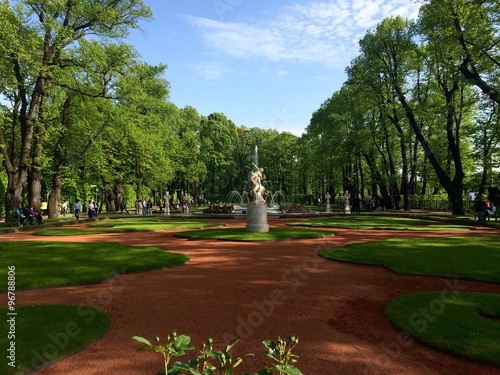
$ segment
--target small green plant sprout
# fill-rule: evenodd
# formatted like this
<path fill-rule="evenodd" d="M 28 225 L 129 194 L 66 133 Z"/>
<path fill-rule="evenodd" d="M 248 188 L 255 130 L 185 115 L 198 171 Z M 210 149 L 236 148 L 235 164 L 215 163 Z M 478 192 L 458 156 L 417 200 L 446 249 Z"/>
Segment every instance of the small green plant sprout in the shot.
<path fill-rule="evenodd" d="M 192 375 L 210 375 L 218 373 L 229 375 L 234 375 L 235 368 L 243 362 L 243 358 L 239 357 L 233 361 L 233 357 L 230 351 L 240 339 L 239 337 L 233 340 L 224 348 L 218 351 L 214 351 L 213 346 L 214 341 L 211 337 L 203 343 L 202 348 L 198 357 L 185 363 L 179 362 L 175 362 L 171 369 L 177 371 L 172 374 L 183 373 L 188 373 Z M 218 361 L 218 366 L 214 365 L 214 361 Z M 248 354 L 244 356 L 251 356 L 254 354 Z"/>
<path fill-rule="evenodd" d="M 239 337 L 233 340 L 221 350 L 215 351 L 213 348 L 214 341 L 211 337 L 202 344 L 202 348 L 196 358 L 189 359 L 187 362 L 177 361 L 169 366 L 171 360 L 173 356 L 181 356 L 185 354 L 187 350 L 191 350 L 195 348 L 190 344 L 191 338 L 188 336 L 178 335 L 174 332 L 167 336 L 167 342 L 164 344 L 160 344 L 160 339 L 156 336 L 156 345 L 151 344 L 151 342 L 142 337 L 134 336 L 133 339 L 143 344 L 136 350 L 150 350 L 162 354 L 164 361 L 164 370 L 162 370 L 156 375 L 177 375 L 181 374 L 202 375 L 213 375 L 217 374 L 230 375 L 235 375 L 235 368 L 243 362 L 242 356 L 234 359 L 230 352 L 236 343 L 240 341 Z M 257 371 L 253 375 L 272 375 L 277 372 L 280 375 L 303 375 L 293 364 L 297 362 L 298 357 L 292 353 L 293 348 L 298 344 L 298 338 L 291 336 L 287 341 L 280 338 L 275 342 L 271 340 L 265 340 L 263 343 L 267 349 L 266 355 L 273 359 L 273 364 L 269 367 Z M 243 357 L 253 356 L 253 354 L 247 354 Z M 249 373 L 245 373 L 241 375 L 252 375 Z"/>
<path fill-rule="evenodd" d="M 147 350 L 156 352 L 162 354 L 164 360 L 165 374 L 168 374 L 168 366 L 172 357 L 175 356 L 183 356 L 187 350 L 191 350 L 195 349 L 190 343 L 191 339 L 189 336 L 183 335 L 178 336 L 176 332 L 173 332 L 167 336 L 166 344 L 160 344 L 160 338 L 156 335 L 156 345 L 153 344 L 148 340 L 142 337 L 137 336 L 131 337 L 135 340 L 143 344 L 143 345 L 135 349 L 138 351 Z"/>
<path fill-rule="evenodd" d="M 293 366 L 297 361 L 298 356 L 292 353 L 292 351 L 298 343 L 298 338 L 294 336 L 290 336 L 288 340 L 278 338 L 277 342 L 270 340 L 262 341 L 267 350 L 266 356 L 274 360 L 273 366 L 268 369 L 272 372 L 257 372 L 256 375 L 264 375 L 271 374 L 275 371 L 277 371 L 279 375 L 302 375 L 300 370 Z"/>

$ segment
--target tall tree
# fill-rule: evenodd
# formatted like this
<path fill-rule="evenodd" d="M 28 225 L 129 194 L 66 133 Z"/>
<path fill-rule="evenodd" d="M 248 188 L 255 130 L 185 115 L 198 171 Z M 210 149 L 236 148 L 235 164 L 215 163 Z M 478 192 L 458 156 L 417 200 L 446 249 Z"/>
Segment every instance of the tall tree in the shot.
<path fill-rule="evenodd" d="M 228 189 L 230 185 L 231 176 L 227 176 L 226 172 L 228 166 L 233 165 L 234 161 L 233 156 L 233 149 L 237 136 L 236 125 L 222 113 L 213 113 L 206 117 L 202 117 L 200 132 L 202 158 L 207 166 L 209 187 L 208 188 L 210 201 L 214 202 L 217 198 L 216 194 L 217 190 L 224 195 L 228 193 Z"/>
<path fill-rule="evenodd" d="M 63 2 L 55 0 L 39 1 L 25 0 L 17 2 L 15 12 L 8 3 L 0 3 L 0 18 L 2 22 L 0 36 L 2 72 L 7 75 L 5 79 L 4 95 L 11 100 L 12 122 L 10 128 L 0 128 L 0 151 L 3 157 L 3 163 L 8 175 L 8 185 L 4 200 L 7 215 L 21 199 L 22 190 L 27 180 L 29 168 L 39 168 L 37 159 L 42 151 L 40 147 L 44 133 L 45 105 L 53 86 L 67 86 L 67 82 L 58 82 L 60 71 L 80 66 L 82 62 L 71 59 L 69 49 L 78 47 L 76 42 L 90 35 L 94 37 L 113 38 L 125 36 L 130 28 L 137 27 L 137 21 L 151 17 L 151 10 L 140 0 L 126 0 L 122 1 L 106 0 L 81 1 L 73 0 Z M 32 195 L 33 203 L 39 198 Z"/>
<path fill-rule="evenodd" d="M 419 49 L 413 40 L 413 29 L 400 18 L 385 19 L 377 28 L 376 32 L 369 32 L 360 43 L 366 61 L 372 60 L 376 65 L 376 69 L 382 68 L 390 83 L 410 125 L 435 171 L 441 184 L 447 192 L 452 206 L 453 214 L 463 214 L 463 181 L 464 175 L 461 161 L 460 148 L 460 112 L 463 108 L 458 105 L 461 84 L 457 77 L 443 60 L 436 59 L 431 63 L 426 67 L 437 81 L 445 103 L 437 114 L 442 119 L 441 123 L 446 135 L 447 145 L 453 165 L 453 170 L 447 171 L 447 165 L 443 165 L 434 151 L 423 129 L 423 125 L 429 116 L 419 109 L 416 92 L 407 88 L 413 83 L 417 82 L 416 70 L 419 66 L 410 64 L 414 59 L 415 54 Z M 429 38 L 427 43 L 431 44 L 435 39 Z M 376 70 L 374 74 L 380 74 Z M 441 76 L 436 75 L 439 71 Z"/>

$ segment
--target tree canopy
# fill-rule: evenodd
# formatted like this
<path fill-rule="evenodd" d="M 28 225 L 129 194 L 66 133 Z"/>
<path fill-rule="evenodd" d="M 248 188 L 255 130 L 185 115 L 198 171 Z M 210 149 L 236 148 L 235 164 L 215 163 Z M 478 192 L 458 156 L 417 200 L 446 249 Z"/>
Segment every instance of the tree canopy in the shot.
<path fill-rule="evenodd" d="M 347 81 L 317 108 L 302 136 L 236 124 L 221 111 L 202 116 L 194 107 L 179 108 L 169 101 L 170 83 L 164 78 L 167 64 L 154 66 L 142 61 L 134 47 L 123 42 L 123 38 L 142 21 L 152 19 L 152 13 L 142 0 L 44 0 L 19 0 L 13 5 L 8 1 L 0 1 L 0 153 L 4 169 L 0 174 L 0 185 L 6 218 L 20 201 L 38 210 L 46 200 L 50 217 L 59 216 L 61 201 L 97 199 L 102 207 L 111 212 L 118 209 L 123 201 L 131 205 L 137 197 L 150 197 L 157 203 L 167 189 L 175 199 L 188 195 L 191 199 L 205 203 L 224 202 L 231 191 L 242 193 L 252 166 L 252 154 L 256 145 L 259 150 L 259 165 L 265 169 L 267 188 L 272 192 L 281 192 L 293 201 L 308 203 L 324 200 L 327 192 L 334 196 L 341 196 L 346 190 L 365 201 L 375 196 L 383 207 L 409 210 L 417 196 L 443 193 L 455 215 L 464 212 L 464 193 L 475 189 L 481 194 L 498 185 L 500 114 L 499 5 L 497 1 L 435 0 L 422 1 L 419 18 L 413 22 L 397 17 L 385 19 L 359 41 L 360 53 L 346 69 Z"/>

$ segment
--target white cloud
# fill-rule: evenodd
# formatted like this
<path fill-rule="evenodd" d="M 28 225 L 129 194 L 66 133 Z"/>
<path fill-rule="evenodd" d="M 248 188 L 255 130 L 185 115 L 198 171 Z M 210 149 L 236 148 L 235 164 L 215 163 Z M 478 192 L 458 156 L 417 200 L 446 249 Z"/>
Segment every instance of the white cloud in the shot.
<path fill-rule="evenodd" d="M 205 79 L 210 81 L 219 79 L 227 73 L 233 70 L 228 67 L 223 63 L 216 61 L 205 61 L 194 65 L 193 68 L 198 74 L 202 75 Z"/>
<path fill-rule="evenodd" d="M 373 29 L 383 18 L 400 15 L 404 18 L 417 18 L 419 4 L 403 0 L 335 0 L 333 1 L 313 1 L 301 4 L 297 3 L 285 7 L 277 14 L 270 15 L 267 19 L 260 19 L 244 23 L 228 23 L 196 17 L 188 17 L 189 21 L 200 29 L 207 46 L 220 54 L 242 59 L 255 59 L 274 62 L 279 61 L 301 63 L 319 63 L 335 68 L 345 68 L 358 52 L 357 41 L 361 39 L 368 29 Z"/>

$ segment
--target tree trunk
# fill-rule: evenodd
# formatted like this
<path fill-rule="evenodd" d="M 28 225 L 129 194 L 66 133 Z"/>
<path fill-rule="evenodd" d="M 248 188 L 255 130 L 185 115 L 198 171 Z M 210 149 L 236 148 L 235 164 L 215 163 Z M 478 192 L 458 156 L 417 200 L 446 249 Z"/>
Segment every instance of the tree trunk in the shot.
<path fill-rule="evenodd" d="M 23 178 L 18 172 L 14 171 L 13 173 L 9 173 L 8 183 L 4 199 L 4 205 L 6 213 L 6 221 L 10 221 L 10 212 L 15 210 L 18 204 L 22 202 L 22 198 L 23 184 L 19 180 Z"/>
<path fill-rule="evenodd" d="M 406 116 L 414 132 L 434 170 L 441 184 L 448 194 L 451 203 L 453 215 L 463 215 L 464 213 L 462 195 L 462 190 L 458 194 L 457 189 L 463 189 L 463 171 L 461 167 L 461 162 L 458 150 L 450 149 L 451 152 L 454 158 L 456 173 L 453 182 L 451 179 L 442 167 L 431 149 L 427 141 L 422 133 L 421 129 L 411 107 L 406 100 L 402 89 L 396 85 L 395 88 L 398 94 L 399 99 L 405 111 Z M 452 145 L 448 137 L 448 144 L 451 149 Z"/>
<path fill-rule="evenodd" d="M 115 200 L 115 195 L 110 185 L 110 182 L 105 180 L 104 176 L 101 176 L 101 177 L 103 184 L 103 200 L 106 207 L 106 211 L 109 213 L 112 213 L 116 211 Z"/>
<path fill-rule="evenodd" d="M 40 210 L 41 204 L 42 180 L 42 176 L 41 169 L 37 166 L 30 168 L 30 172 L 28 175 L 28 198 L 29 206 L 32 206 L 34 210 L 38 212 Z"/>
<path fill-rule="evenodd" d="M 123 201 L 123 186 L 122 182 L 120 178 L 117 178 L 115 182 L 114 192 L 115 196 L 115 206 L 116 208 L 120 208 Z"/>
<path fill-rule="evenodd" d="M 65 140 L 65 135 L 66 131 L 69 127 L 70 122 L 69 117 L 69 113 L 71 105 L 71 99 L 69 96 L 64 103 L 61 115 L 61 122 L 62 130 L 54 146 L 53 159 L 52 188 L 49 195 L 48 208 L 48 217 L 53 218 L 58 217 L 60 213 L 60 209 L 62 186 L 62 168 L 66 163 L 63 153 L 63 147 Z"/>
<path fill-rule="evenodd" d="M 32 206 L 36 212 L 40 211 L 42 190 L 42 141 L 44 134 L 45 122 L 46 104 L 48 97 L 47 92 L 45 89 L 41 96 L 39 108 L 39 115 L 36 121 L 36 136 L 33 142 L 31 158 L 31 165 L 28 171 L 28 194 L 29 206 Z"/>
<path fill-rule="evenodd" d="M 49 196 L 48 203 L 48 217 L 51 218 L 59 217 L 61 202 L 62 181 L 61 177 L 60 168 L 59 171 L 54 171 L 53 175 L 52 186 Z"/>

